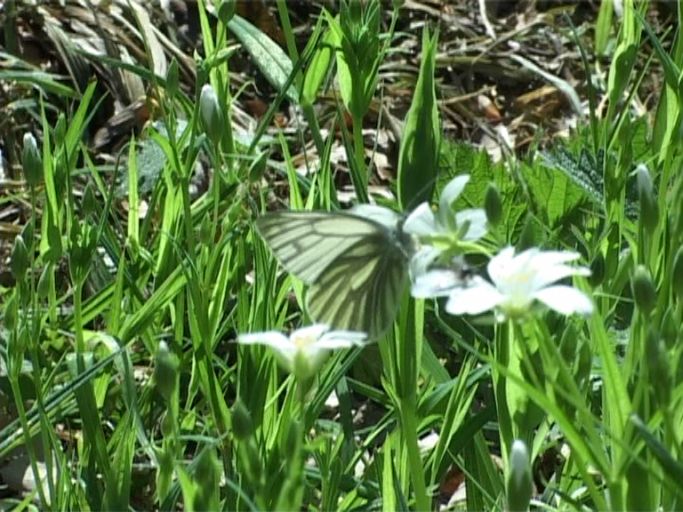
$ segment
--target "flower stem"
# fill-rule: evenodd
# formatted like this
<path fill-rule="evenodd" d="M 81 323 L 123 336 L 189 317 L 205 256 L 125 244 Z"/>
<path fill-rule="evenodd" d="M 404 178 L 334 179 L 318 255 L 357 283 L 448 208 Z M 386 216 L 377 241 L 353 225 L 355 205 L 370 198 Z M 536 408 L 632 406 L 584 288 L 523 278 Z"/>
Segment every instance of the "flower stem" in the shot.
<path fill-rule="evenodd" d="M 507 379 L 499 369 L 509 367 L 510 354 L 514 341 L 514 325 L 512 321 L 509 321 L 505 328 L 496 329 L 495 338 L 495 351 L 494 355 L 495 363 L 492 372 L 497 413 L 499 425 L 499 431 L 501 446 L 501 452 L 505 469 L 508 466 L 507 461 L 509 454 L 509 450 L 513 440 L 513 423 L 508 406 L 506 389 L 507 387 Z"/>
<path fill-rule="evenodd" d="M 354 179 L 354 186 L 356 189 L 356 194 L 360 202 L 368 202 L 368 183 L 369 181 L 368 170 L 365 163 L 363 133 L 362 135 L 363 122 L 361 118 L 353 118 L 353 132 L 354 156 L 359 184 Z"/>
<path fill-rule="evenodd" d="M 431 505 L 425 482 L 423 463 L 420 455 L 418 442 L 415 397 L 414 394 L 412 397 L 402 400 L 400 409 L 401 413 L 401 418 L 402 432 L 407 450 L 410 474 L 415 494 L 415 506 L 416 510 L 431 510 Z"/>

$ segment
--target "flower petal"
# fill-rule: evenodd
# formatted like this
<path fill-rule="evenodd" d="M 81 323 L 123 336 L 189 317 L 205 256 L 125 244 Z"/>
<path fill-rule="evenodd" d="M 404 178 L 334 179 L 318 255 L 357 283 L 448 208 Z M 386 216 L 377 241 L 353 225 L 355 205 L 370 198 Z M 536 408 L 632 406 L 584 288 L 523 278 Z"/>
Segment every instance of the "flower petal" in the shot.
<path fill-rule="evenodd" d="M 377 205 L 363 204 L 359 204 L 352 207 L 349 211 L 355 215 L 368 218 L 377 222 L 385 226 L 390 229 L 395 229 L 401 218 L 399 214 L 387 208 Z"/>
<path fill-rule="evenodd" d="M 462 237 L 463 240 L 468 241 L 478 240 L 486 234 L 487 230 L 487 218 L 484 210 L 480 208 L 474 209 L 466 209 L 456 213 L 455 217 L 457 226 L 460 227 L 469 222 L 469 227 Z"/>
<path fill-rule="evenodd" d="M 237 339 L 238 343 L 247 345 L 252 344 L 259 344 L 269 346 L 275 352 L 282 364 L 286 367 L 290 365 L 298 349 L 294 342 L 288 337 L 277 331 L 268 331 L 256 333 L 239 335 Z"/>
<path fill-rule="evenodd" d="M 487 266 L 487 270 L 490 278 L 496 284 L 500 283 L 506 280 L 507 276 L 509 275 L 514 262 L 515 254 L 515 247 L 509 246 L 501 250 L 499 253 L 492 257 Z"/>
<path fill-rule="evenodd" d="M 367 341 L 367 334 L 363 332 L 340 330 L 336 330 L 324 334 L 314 345 L 316 348 L 330 350 L 360 346 L 364 345 Z"/>
<path fill-rule="evenodd" d="M 470 178 L 470 175 L 460 175 L 451 180 L 444 188 L 442 191 L 439 202 L 439 209 L 441 213 L 445 211 L 450 212 L 453 203 L 461 194 Z"/>
<path fill-rule="evenodd" d="M 410 234 L 421 236 L 433 235 L 437 230 L 435 217 L 429 204 L 425 202 L 421 204 L 413 210 L 407 218 L 403 225 L 403 231 Z"/>
<path fill-rule="evenodd" d="M 473 315 L 481 313 L 494 308 L 504 300 L 504 296 L 492 285 L 487 281 L 481 278 L 474 277 L 470 286 L 462 288 L 457 288 L 453 290 L 446 305 L 446 311 L 454 315 L 469 314 Z"/>
<path fill-rule="evenodd" d="M 431 246 L 423 246 L 412 256 L 410 263 L 410 275 L 414 281 L 419 276 L 427 272 L 429 267 L 439 256 L 442 252 L 441 249 Z"/>
<path fill-rule="evenodd" d="M 416 298 L 430 298 L 450 295 L 454 288 L 462 285 L 462 280 L 455 271 L 440 269 L 430 271 L 417 276 L 411 287 L 411 295 Z"/>
<path fill-rule="evenodd" d="M 261 332 L 246 334 L 240 334 L 237 338 L 238 343 L 247 345 L 252 344 L 260 344 L 277 348 L 291 344 L 289 338 L 278 331 L 264 331 L 266 332 Z"/>
<path fill-rule="evenodd" d="M 315 324 L 297 329 L 290 334 L 290 339 L 300 338 L 303 339 L 308 339 L 314 342 L 318 340 L 325 333 L 329 330 L 329 326 L 325 324 Z"/>
<path fill-rule="evenodd" d="M 544 288 L 535 293 L 534 297 L 550 308 L 562 314 L 567 315 L 574 313 L 588 315 L 593 312 L 593 305 L 589 297 L 581 291 L 570 286 L 558 285 Z"/>
<path fill-rule="evenodd" d="M 557 265 L 545 266 L 539 266 L 537 271 L 534 275 L 532 285 L 534 289 L 538 290 L 543 288 L 548 285 L 570 276 L 577 275 L 582 276 L 586 276 L 590 275 L 590 270 L 584 267 L 572 266 L 561 264 L 555 264 Z"/>
<path fill-rule="evenodd" d="M 577 252 L 571 251 L 539 251 L 534 257 L 534 264 L 541 266 L 550 266 L 564 263 L 578 259 L 581 255 Z"/>

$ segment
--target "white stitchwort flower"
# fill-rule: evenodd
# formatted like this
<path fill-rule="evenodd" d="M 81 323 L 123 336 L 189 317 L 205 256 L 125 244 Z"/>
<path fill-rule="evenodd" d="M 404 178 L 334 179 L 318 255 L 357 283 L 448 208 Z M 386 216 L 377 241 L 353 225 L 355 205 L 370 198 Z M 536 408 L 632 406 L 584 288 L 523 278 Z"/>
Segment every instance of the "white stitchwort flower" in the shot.
<path fill-rule="evenodd" d="M 315 324 L 294 331 L 288 336 L 276 331 L 270 331 L 238 335 L 237 342 L 243 344 L 260 344 L 268 346 L 272 349 L 279 363 L 289 372 L 302 379 L 308 378 L 315 374 L 332 350 L 360 346 L 366 342 L 366 333 L 340 330 L 330 331 L 329 326 L 322 324 Z"/>
<path fill-rule="evenodd" d="M 487 232 L 487 221 L 485 212 L 482 208 L 466 209 L 455 212 L 451 206 L 461 194 L 470 179 L 469 175 L 461 175 L 450 181 L 443 190 L 439 200 L 439 204 L 436 214 L 428 203 L 423 203 L 413 210 L 404 223 L 403 230 L 419 239 L 422 246 L 413 257 L 411 263 L 411 269 L 414 276 L 424 273 L 432 262 L 436 260 L 443 252 L 456 250 L 458 242 L 471 242 L 480 239 Z"/>
<path fill-rule="evenodd" d="M 593 305 L 590 299 L 582 292 L 570 286 L 553 284 L 560 280 L 573 275 L 586 276 L 591 272 L 586 268 L 566 264 L 581 257 L 578 253 L 562 251 L 542 251 L 536 248 L 529 249 L 516 255 L 514 247 L 507 247 L 491 259 L 487 267 L 492 283 L 478 276 L 470 279 L 466 285 L 458 284 L 456 279 L 442 270 L 429 272 L 424 275 L 417 291 L 421 296 L 449 296 L 445 310 L 453 315 L 470 314 L 474 315 L 495 309 L 498 319 L 521 317 L 527 314 L 535 301 L 539 301 L 555 311 L 566 315 L 577 313 L 586 315 L 592 313 Z"/>

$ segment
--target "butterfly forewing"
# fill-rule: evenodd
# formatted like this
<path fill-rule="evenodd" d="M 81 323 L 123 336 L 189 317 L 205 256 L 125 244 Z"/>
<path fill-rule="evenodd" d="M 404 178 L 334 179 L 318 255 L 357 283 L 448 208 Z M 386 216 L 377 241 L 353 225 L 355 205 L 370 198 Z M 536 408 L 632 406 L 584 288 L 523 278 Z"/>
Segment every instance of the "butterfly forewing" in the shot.
<path fill-rule="evenodd" d="M 360 238 L 376 235 L 377 227 L 373 222 L 347 214 L 333 214 L 322 212 L 279 212 L 265 215 L 258 219 L 256 223 L 257 230 L 268 243 L 276 256 L 286 270 L 308 284 L 312 284 L 317 278 L 338 256 L 342 254 Z"/>
<path fill-rule="evenodd" d="M 379 337 L 393 321 L 407 278 L 407 250 L 395 229 L 366 218 L 344 213 L 304 212 L 282 212 L 263 216 L 257 222 L 257 228 L 285 269 L 310 285 L 307 296 L 307 310 L 314 321 L 327 323 L 337 329 L 347 329 L 367 332 L 370 338 Z"/>

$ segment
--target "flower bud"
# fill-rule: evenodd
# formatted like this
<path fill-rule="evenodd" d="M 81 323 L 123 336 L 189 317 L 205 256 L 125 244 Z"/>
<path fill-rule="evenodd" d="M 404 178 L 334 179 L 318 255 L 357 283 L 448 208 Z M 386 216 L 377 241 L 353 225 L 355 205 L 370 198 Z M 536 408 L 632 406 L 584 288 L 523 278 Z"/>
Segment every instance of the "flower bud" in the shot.
<path fill-rule="evenodd" d="M 22 229 L 20 235 L 29 250 L 30 251 L 33 246 L 34 240 L 34 224 L 28 221 Z"/>
<path fill-rule="evenodd" d="M 661 335 L 666 344 L 667 348 L 671 349 L 674 347 L 678 337 L 678 333 L 680 326 L 680 321 L 677 321 L 676 314 L 671 306 L 669 306 L 662 318 L 660 326 Z"/>
<path fill-rule="evenodd" d="M 43 269 L 39 278 L 36 290 L 39 298 L 45 298 L 49 295 L 51 277 L 53 269 L 52 264 L 48 263 Z"/>
<path fill-rule="evenodd" d="M 673 290 L 677 297 L 679 301 L 683 301 L 683 246 L 681 246 L 676 253 L 673 263 L 672 272 L 672 284 Z"/>
<path fill-rule="evenodd" d="M 635 303 L 639 310 L 645 315 L 649 315 L 655 307 L 657 302 L 657 293 L 649 271 L 644 265 L 638 265 L 634 272 L 631 283 L 632 291 Z"/>
<path fill-rule="evenodd" d="M 214 448 L 206 446 L 199 456 L 197 463 L 195 475 L 196 491 L 192 506 L 193 510 L 217 510 L 220 508 L 219 503 L 219 484 L 221 471 L 217 457 Z"/>
<path fill-rule="evenodd" d="M 296 419 L 291 419 L 288 425 L 283 449 L 283 453 L 287 460 L 296 458 L 301 442 L 301 423 Z"/>
<path fill-rule="evenodd" d="M 593 354 L 588 342 L 582 341 L 579 346 L 577 366 L 575 374 L 575 378 L 578 383 L 588 382 L 592 368 L 593 358 Z"/>
<path fill-rule="evenodd" d="M 507 489 L 507 510 L 511 512 L 522 511 L 528 511 L 533 489 L 531 466 L 529 458 L 529 453 L 526 444 L 520 440 L 514 440 L 510 450 L 509 463 L 509 467 L 506 485 Z"/>
<path fill-rule="evenodd" d="M 578 344 L 578 333 L 573 323 L 569 323 L 566 328 L 564 333 L 560 341 L 559 348 L 561 354 L 565 362 L 570 366 L 576 358 L 576 351 Z"/>
<path fill-rule="evenodd" d="M 236 10 L 236 0 L 223 0 L 220 4 L 217 10 L 217 17 L 223 24 L 227 24 L 231 20 L 235 14 Z"/>
<path fill-rule="evenodd" d="M 22 236 L 16 236 L 14 246 L 11 254 L 10 265 L 10 269 L 12 274 L 17 281 L 22 280 L 26 274 L 29 266 L 29 257 L 27 248 Z"/>
<path fill-rule="evenodd" d="M 17 324 L 17 305 L 16 298 L 13 292 L 5 304 L 4 310 L 3 321 L 5 326 L 8 331 L 12 331 L 16 328 Z"/>
<path fill-rule="evenodd" d="M 175 426 L 176 428 L 175 420 L 172 414 L 167 410 L 164 414 L 162 419 L 160 423 L 160 429 L 162 434 L 165 438 L 169 438 L 173 436 L 176 430 Z"/>
<path fill-rule="evenodd" d="M 591 273 L 588 279 L 589 282 L 592 287 L 598 286 L 602 283 L 605 276 L 605 258 L 601 252 L 597 252 L 590 265 L 590 269 Z"/>
<path fill-rule="evenodd" d="M 500 222 L 502 218 L 502 201 L 497 187 L 493 183 L 489 183 L 485 195 L 484 204 L 484 208 L 488 222 L 492 226 L 497 226 Z"/>
<path fill-rule="evenodd" d="M 536 230 L 535 222 L 533 216 L 528 215 L 525 221 L 516 246 L 516 251 L 519 252 L 532 247 L 539 244 L 537 243 Z"/>
<path fill-rule="evenodd" d="M 97 233 L 95 228 L 86 222 L 79 223 L 81 224 L 74 223 L 71 228 L 70 233 L 70 237 L 69 270 L 73 278 L 78 282 L 83 282 L 86 278 L 90 269 L 91 262 L 96 249 L 97 239 Z"/>
<path fill-rule="evenodd" d="M 250 182 L 255 183 L 259 181 L 262 177 L 265 171 L 267 162 L 268 154 L 267 152 L 260 152 L 256 157 L 251 163 L 248 173 L 248 177 Z"/>
<path fill-rule="evenodd" d="M 179 88 L 179 70 L 177 60 L 173 58 L 167 70 L 166 77 L 166 90 L 169 96 L 172 98 L 176 96 L 178 92 Z"/>
<path fill-rule="evenodd" d="M 218 144 L 222 136 L 224 124 L 223 113 L 219 103 L 218 98 L 213 88 L 209 84 L 205 84 L 202 88 L 200 98 L 200 114 L 206 132 L 209 138 L 214 144 Z"/>
<path fill-rule="evenodd" d="M 92 214 L 96 214 L 98 211 L 98 204 L 93 187 L 92 183 L 88 182 L 84 190 L 83 195 L 81 207 L 83 212 L 86 216 Z"/>
<path fill-rule="evenodd" d="M 43 165 L 42 158 L 35 139 L 33 135 L 28 132 L 24 134 L 23 143 L 22 164 L 25 180 L 29 187 L 35 187 L 40 183 L 43 176 Z"/>
<path fill-rule="evenodd" d="M 199 239 L 202 245 L 209 247 L 213 244 L 215 232 L 215 227 L 212 218 L 209 216 L 204 216 L 204 217 L 200 225 L 199 234 Z"/>
<path fill-rule="evenodd" d="M 251 415 L 249 411 L 241 400 L 238 398 L 235 402 L 232 408 L 232 428 L 234 435 L 237 440 L 243 440 L 248 438 L 253 433 L 253 423 Z"/>
<path fill-rule="evenodd" d="M 63 144 L 66 137 L 66 117 L 62 112 L 59 116 L 53 132 L 53 136 L 54 142 L 55 147 L 59 147 Z"/>
<path fill-rule="evenodd" d="M 640 219 L 645 231 L 652 233 L 656 227 L 658 222 L 659 213 L 657 201 L 653 190 L 653 186 L 650 174 L 646 167 L 641 164 L 636 168 L 637 188 L 640 206 Z"/>
<path fill-rule="evenodd" d="M 161 341 L 155 354 L 154 381 L 159 392 L 167 402 L 171 400 L 173 394 L 177 386 L 179 362 L 177 355 L 171 353 L 167 344 L 163 341 Z"/>
<path fill-rule="evenodd" d="M 660 406 L 664 406 L 669 403 L 671 389 L 672 387 L 668 351 L 655 329 L 650 328 L 646 336 L 645 343 L 646 360 L 649 372 L 649 381 L 652 383 L 654 390 L 653 396 Z"/>

